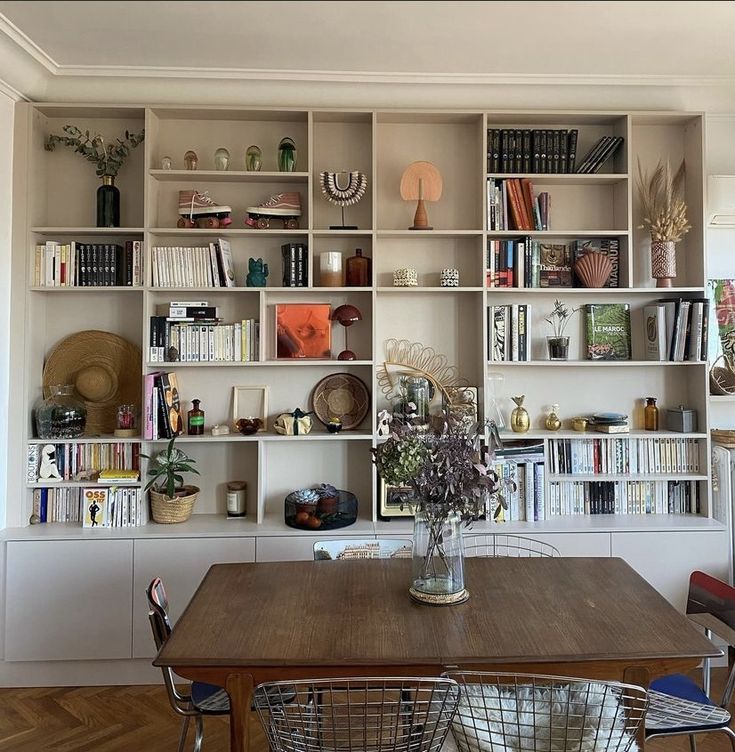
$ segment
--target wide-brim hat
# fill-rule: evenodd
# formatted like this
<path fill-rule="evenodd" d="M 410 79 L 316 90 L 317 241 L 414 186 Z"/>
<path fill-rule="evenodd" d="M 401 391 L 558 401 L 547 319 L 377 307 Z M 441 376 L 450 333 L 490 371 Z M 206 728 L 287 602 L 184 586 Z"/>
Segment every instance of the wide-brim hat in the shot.
<path fill-rule="evenodd" d="M 109 332 L 94 330 L 88 330 L 73 334 L 59 342 L 47 357 L 43 372 L 44 397 L 50 396 L 50 387 L 54 385 L 74 385 L 76 394 L 83 400 L 87 409 L 86 434 L 111 433 L 115 430 L 117 407 L 122 404 L 134 404 L 139 410 L 141 403 L 141 351 L 137 346 L 120 336 Z"/>

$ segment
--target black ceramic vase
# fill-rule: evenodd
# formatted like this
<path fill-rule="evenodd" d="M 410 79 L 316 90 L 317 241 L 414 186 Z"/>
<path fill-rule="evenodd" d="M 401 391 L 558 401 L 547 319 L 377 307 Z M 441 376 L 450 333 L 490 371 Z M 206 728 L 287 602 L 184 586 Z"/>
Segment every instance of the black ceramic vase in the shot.
<path fill-rule="evenodd" d="M 120 227 L 120 193 L 118 188 L 114 184 L 114 176 L 103 176 L 103 183 L 97 190 L 97 227 Z"/>

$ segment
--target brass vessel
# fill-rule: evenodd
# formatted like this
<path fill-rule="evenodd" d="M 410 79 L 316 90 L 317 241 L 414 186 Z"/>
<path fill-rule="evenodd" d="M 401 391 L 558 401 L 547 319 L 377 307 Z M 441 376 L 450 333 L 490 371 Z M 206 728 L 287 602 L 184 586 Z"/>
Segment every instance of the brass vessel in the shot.
<path fill-rule="evenodd" d="M 530 427 L 530 417 L 528 412 L 523 405 L 525 394 L 511 398 L 516 405 L 511 414 L 510 425 L 511 423 L 511 428 L 514 432 L 523 433 L 528 431 Z"/>

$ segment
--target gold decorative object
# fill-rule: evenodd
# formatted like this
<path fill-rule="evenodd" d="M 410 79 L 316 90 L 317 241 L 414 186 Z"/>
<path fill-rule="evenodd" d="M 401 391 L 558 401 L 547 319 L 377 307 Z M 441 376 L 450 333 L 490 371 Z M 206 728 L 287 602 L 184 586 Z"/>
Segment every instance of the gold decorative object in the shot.
<path fill-rule="evenodd" d="M 382 392 L 390 403 L 400 397 L 397 390 L 398 380 L 390 370 L 390 366 L 402 370 L 409 370 L 417 372 L 427 378 L 442 395 L 448 405 L 453 405 L 458 393 L 450 393 L 451 388 L 467 387 L 468 383 L 460 377 L 456 366 L 449 364 L 446 356 L 438 353 L 432 348 L 405 340 L 388 339 L 385 343 L 386 356 L 383 365 L 377 368 L 376 376 Z"/>
<path fill-rule="evenodd" d="M 523 404 L 526 395 L 521 395 L 510 398 L 516 405 L 511 414 L 511 428 L 514 432 L 523 433 L 527 432 L 530 427 L 530 416 Z"/>
<path fill-rule="evenodd" d="M 574 271 L 586 288 L 603 288 L 612 272 L 613 266 L 611 260 L 606 254 L 596 251 L 588 251 L 578 260 L 574 266 Z"/>
<path fill-rule="evenodd" d="M 549 412 L 545 421 L 545 425 L 548 430 L 553 431 L 558 431 L 561 427 L 561 421 L 558 416 L 559 404 L 552 404 Z"/>
<path fill-rule="evenodd" d="M 587 430 L 588 426 L 588 418 L 579 416 L 581 417 L 574 417 L 571 421 L 572 429 L 576 431 L 583 432 Z"/>

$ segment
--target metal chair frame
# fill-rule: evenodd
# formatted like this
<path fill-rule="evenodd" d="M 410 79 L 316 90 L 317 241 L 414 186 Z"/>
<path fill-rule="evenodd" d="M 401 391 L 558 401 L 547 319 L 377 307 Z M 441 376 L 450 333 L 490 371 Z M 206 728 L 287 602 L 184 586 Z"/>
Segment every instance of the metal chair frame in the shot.
<path fill-rule="evenodd" d="M 202 747 L 204 731 L 203 724 L 203 713 L 195 707 L 191 693 L 183 693 L 178 690 L 175 683 L 175 675 L 170 667 L 161 667 L 162 672 L 169 702 L 175 713 L 183 717 L 177 752 L 184 752 L 186 740 L 191 719 L 195 719 L 195 727 L 194 752 L 200 752 Z M 155 578 L 149 585 L 146 591 L 150 609 L 149 618 L 157 650 L 161 649 L 170 635 L 172 630 L 168 614 L 168 601 L 163 584 L 160 578 Z M 213 714 L 227 715 L 229 711 L 213 711 Z"/>
<path fill-rule="evenodd" d="M 356 559 L 399 558 L 411 558 L 412 539 L 367 538 L 365 539 L 332 539 L 316 541 L 313 546 L 314 560 Z"/>
<path fill-rule="evenodd" d="M 731 665 L 722 697 L 718 705 L 706 705 L 652 690 L 649 693 L 651 700 L 649 711 L 649 722 L 653 721 L 657 726 L 665 726 L 667 713 L 673 713 L 681 723 L 688 719 L 691 723 L 678 729 L 658 730 L 652 725 L 646 733 L 646 739 L 669 736 L 688 735 L 692 752 L 696 752 L 696 734 L 723 732 L 728 738 L 732 748 L 735 752 L 735 732 L 729 726 L 731 716 L 728 709 L 735 690 L 735 665 L 728 654 L 728 661 Z M 686 614 L 691 620 L 703 627 L 705 636 L 710 640 L 713 633 L 726 642 L 730 648 L 735 648 L 735 588 L 728 584 L 701 571 L 694 571 L 690 577 Z M 705 658 L 702 666 L 704 694 L 709 698 L 711 686 L 711 659 Z"/>
<path fill-rule="evenodd" d="M 546 542 L 523 536 L 497 533 L 490 534 L 463 535 L 464 553 L 466 557 L 557 557 L 561 556 L 560 551 L 554 546 Z"/>
<path fill-rule="evenodd" d="M 595 752 L 627 752 L 634 744 L 644 724 L 647 701 L 646 691 L 641 687 L 615 682 L 543 675 L 451 670 L 442 675 L 458 682 L 461 692 L 460 700 L 452 725 L 452 732 L 459 752 L 504 752 L 508 750 L 534 750 L 563 749 L 567 752 L 578 752 L 589 749 L 592 741 Z"/>
<path fill-rule="evenodd" d="M 455 681 L 445 678 L 341 678 L 265 683 L 256 688 L 253 698 L 272 752 L 439 752 L 449 730 L 459 699 L 460 690 Z M 293 699 L 288 705 L 283 701 L 287 696 Z"/>

